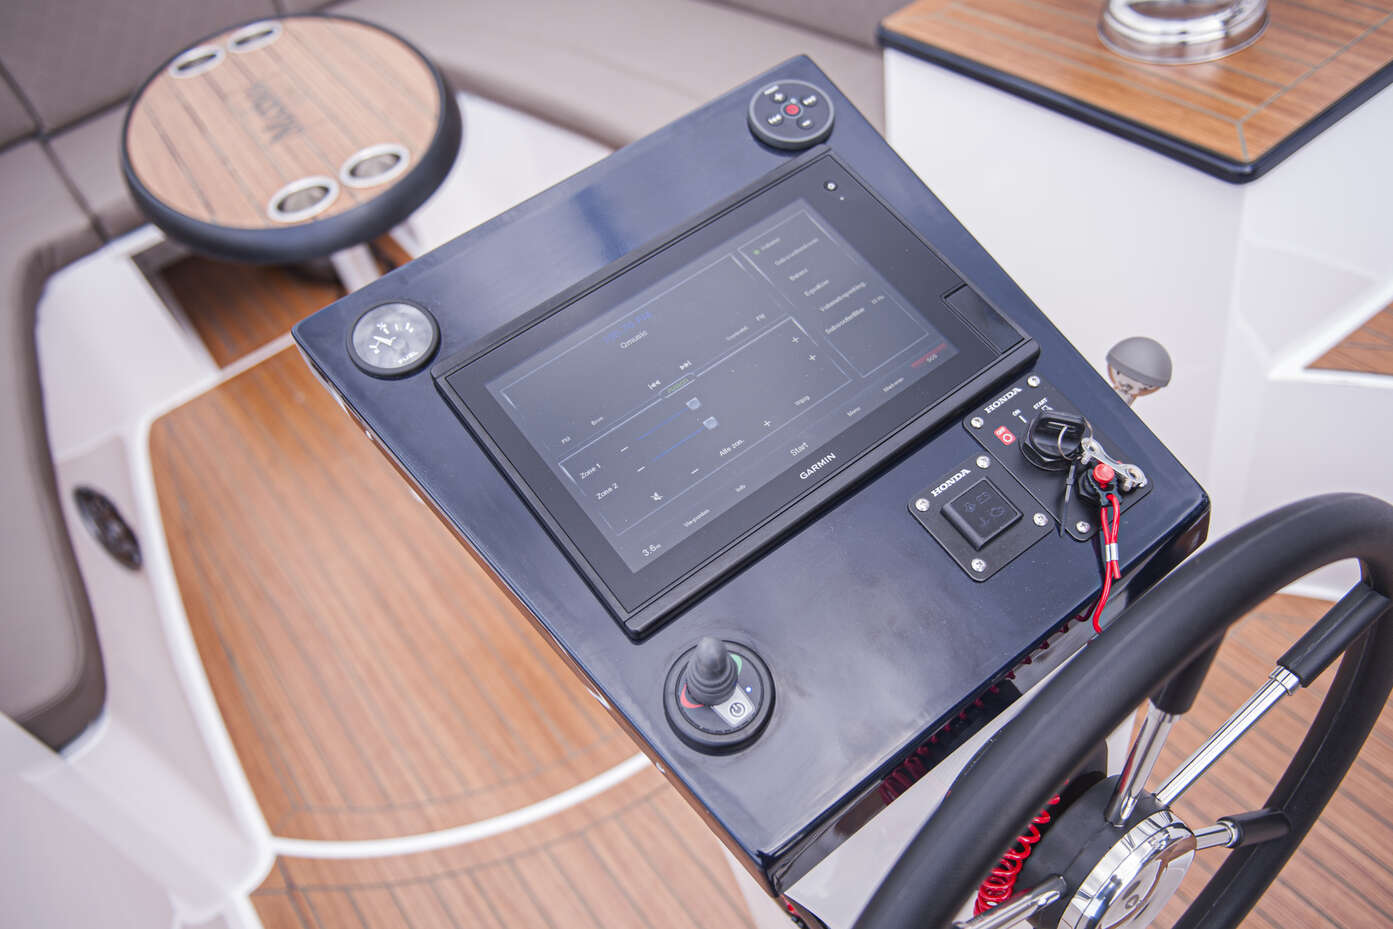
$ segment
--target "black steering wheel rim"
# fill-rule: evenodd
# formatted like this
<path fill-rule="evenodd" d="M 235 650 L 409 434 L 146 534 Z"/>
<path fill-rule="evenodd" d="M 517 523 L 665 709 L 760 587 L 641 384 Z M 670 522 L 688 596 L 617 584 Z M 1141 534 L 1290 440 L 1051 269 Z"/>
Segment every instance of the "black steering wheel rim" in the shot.
<path fill-rule="evenodd" d="M 1028 820 L 1060 786 L 1076 774 L 1091 751 L 1145 699 L 1217 644 L 1227 627 L 1289 583 L 1325 565 L 1352 558 L 1360 561 L 1364 582 L 1386 597 L 1393 591 L 1393 506 L 1363 494 L 1330 494 L 1293 503 L 1245 525 L 1191 558 L 1120 614 L 1108 629 L 1080 652 L 975 757 L 887 875 L 856 922 L 855 929 L 901 929 L 946 926 Z M 1282 839 L 1234 850 L 1176 926 L 1192 929 L 1233 926 L 1248 912 L 1312 826 L 1365 741 L 1393 687 L 1393 623 L 1379 621 L 1348 647 L 1325 699 L 1293 761 L 1269 797 L 1268 808 L 1284 809 L 1292 828 Z"/>

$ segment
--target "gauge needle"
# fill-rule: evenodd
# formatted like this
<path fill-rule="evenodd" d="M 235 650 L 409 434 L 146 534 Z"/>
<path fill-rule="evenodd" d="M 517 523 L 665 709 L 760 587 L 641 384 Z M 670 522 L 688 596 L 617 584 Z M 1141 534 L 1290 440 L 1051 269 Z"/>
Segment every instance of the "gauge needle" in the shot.
<path fill-rule="evenodd" d="M 381 336 L 374 336 L 374 340 L 382 343 L 390 347 L 394 344 L 396 338 L 388 339 L 384 338 Z"/>

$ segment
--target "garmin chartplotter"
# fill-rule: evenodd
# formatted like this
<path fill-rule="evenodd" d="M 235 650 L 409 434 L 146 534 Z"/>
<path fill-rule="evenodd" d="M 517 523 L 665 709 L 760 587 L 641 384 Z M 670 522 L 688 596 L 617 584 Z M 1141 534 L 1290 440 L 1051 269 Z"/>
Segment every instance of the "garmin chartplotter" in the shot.
<path fill-rule="evenodd" d="M 643 249 L 528 314 L 498 337 L 436 366 L 437 381 L 456 409 L 628 631 L 641 635 L 766 547 L 815 505 L 890 458 L 1033 355 L 1033 347 L 831 153 L 815 150 L 660 242 Z"/>
<path fill-rule="evenodd" d="M 896 800 L 1204 539 L 1209 504 L 1201 488 L 811 61 L 794 58 L 301 322 L 294 335 L 310 365 L 358 422 L 768 892 L 783 893 Z"/>

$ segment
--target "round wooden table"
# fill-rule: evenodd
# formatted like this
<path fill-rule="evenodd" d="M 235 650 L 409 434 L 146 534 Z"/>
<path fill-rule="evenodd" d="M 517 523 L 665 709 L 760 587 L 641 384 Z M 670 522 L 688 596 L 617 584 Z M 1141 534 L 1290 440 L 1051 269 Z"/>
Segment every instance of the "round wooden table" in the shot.
<path fill-rule="evenodd" d="M 459 108 L 438 70 L 412 45 L 378 26 L 339 16 L 312 14 L 262 20 L 216 34 L 171 58 L 140 87 L 128 109 L 121 152 L 123 174 L 137 204 L 148 218 L 173 238 L 217 257 L 259 263 L 286 263 L 319 258 L 371 239 L 401 222 L 437 188 L 454 162 L 462 132 Z"/>

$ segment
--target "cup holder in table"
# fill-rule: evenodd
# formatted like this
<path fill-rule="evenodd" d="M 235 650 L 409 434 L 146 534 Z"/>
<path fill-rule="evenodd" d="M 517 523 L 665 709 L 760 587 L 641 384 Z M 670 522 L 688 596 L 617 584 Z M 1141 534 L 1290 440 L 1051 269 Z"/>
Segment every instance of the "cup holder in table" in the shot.
<path fill-rule="evenodd" d="M 339 179 L 346 187 L 363 188 L 384 184 L 396 178 L 405 172 L 410 163 L 410 153 L 404 146 L 394 143 L 386 143 L 363 148 L 344 161 L 339 173 Z"/>
<path fill-rule="evenodd" d="M 327 176 L 309 176 L 289 183 L 273 194 L 268 203 L 267 215 L 274 221 L 281 223 L 296 223 L 310 218 L 326 210 L 337 198 L 340 188 L 336 180 Z"/>
<path fill-rule="evenodd" d="M 237 53 L 247 53 L 269 45 L 282 35 L 282 27 L 280 23 L 268 20 L 253 23 L 239 29 L 230 36 L 227 42 L 228 50 Z"/>
<path fill-rule="evenodd" d="M 189 78 L 205 73 L 220 64 L 225 57 L 225 53 L 222 47 L 213 45 L 202 45 L 190 49 L 177 56 L 169 65 L 167 70 L 171 77 L 180 79 Z"/>

